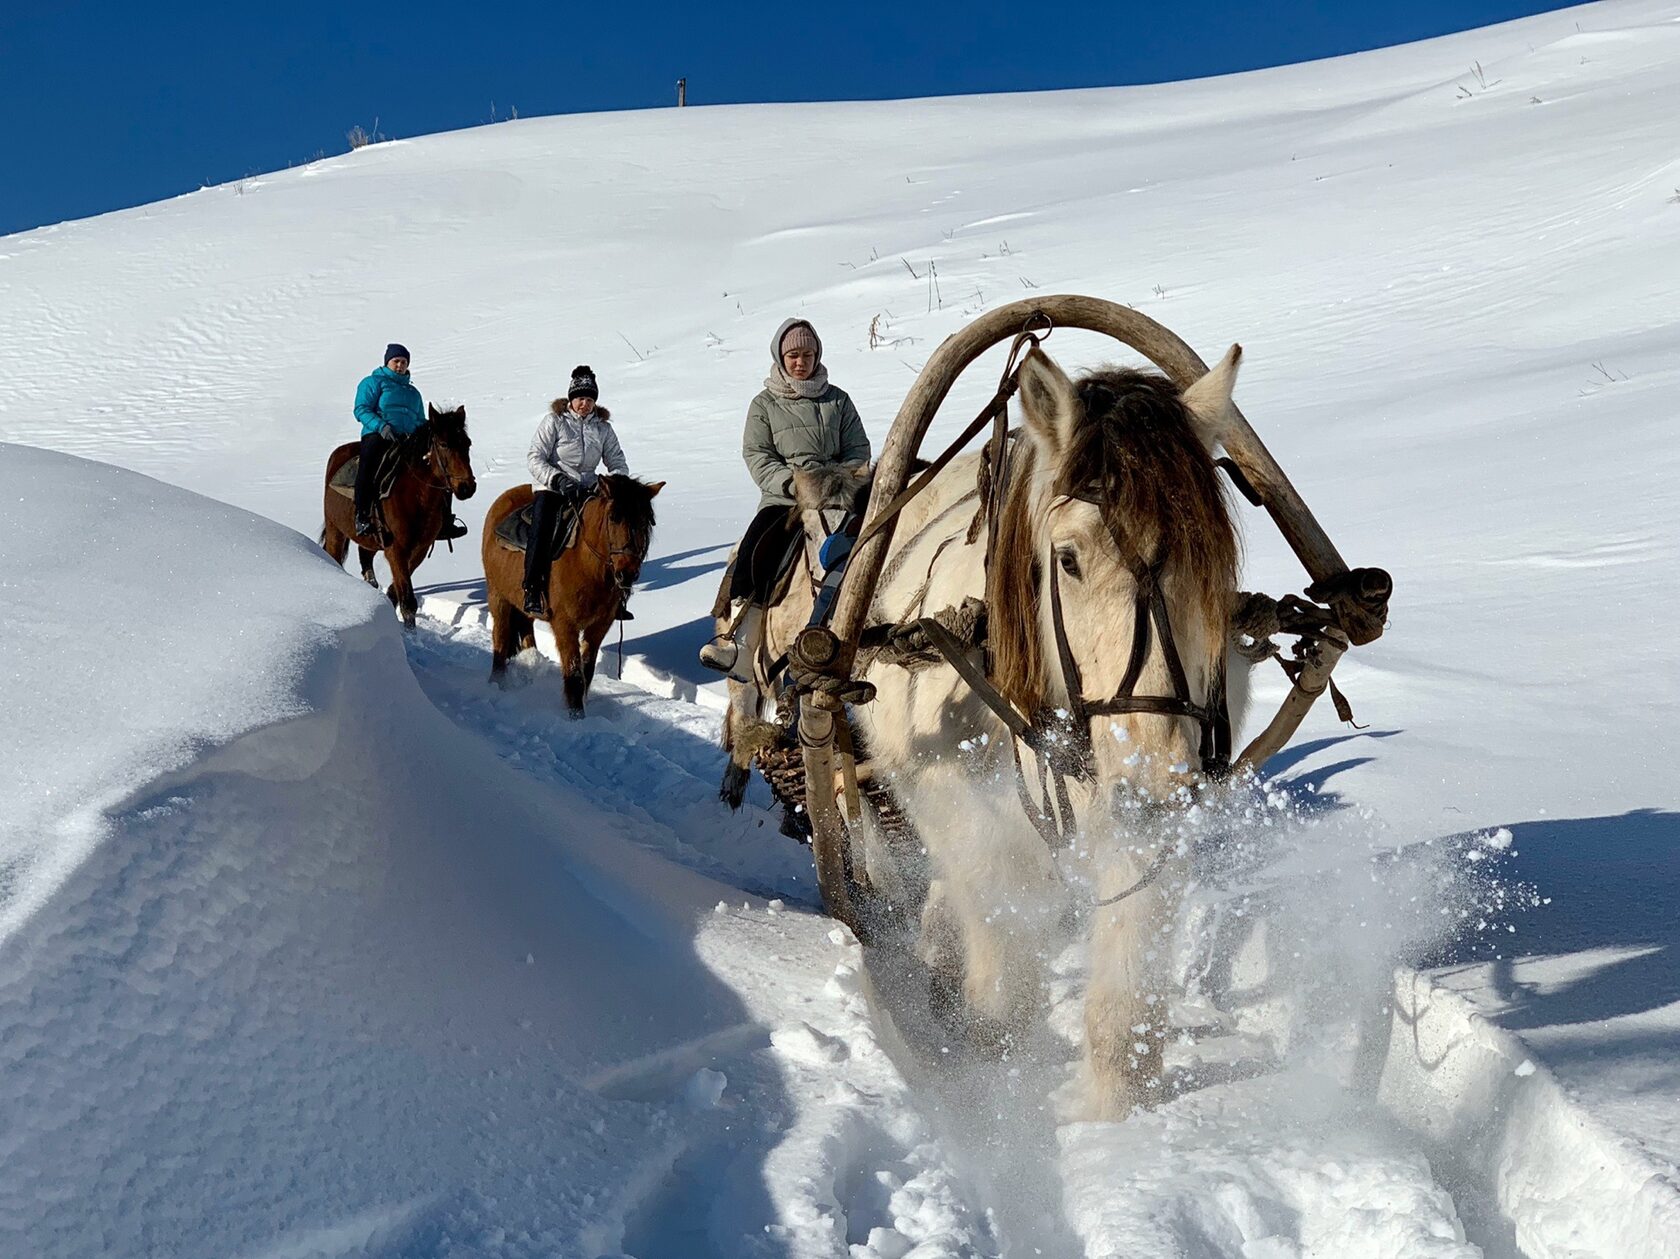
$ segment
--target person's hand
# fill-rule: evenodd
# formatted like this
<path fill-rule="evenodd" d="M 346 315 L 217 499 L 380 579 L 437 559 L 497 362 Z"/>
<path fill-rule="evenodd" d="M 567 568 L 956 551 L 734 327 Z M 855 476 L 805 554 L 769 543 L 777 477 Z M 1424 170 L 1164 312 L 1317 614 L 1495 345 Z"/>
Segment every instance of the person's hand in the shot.
<path fill-rule="evenodd" d="M 379 435 L 386 440 L 395 442 L 397 439 L 397 435 L 393 427 L 388 423 L 382 423 L 378 431 Z"/>
<path fill-rule="evenodd" d="M 585 472 L 580 479 L 580 484 L 585 491 L 593 492 L 597 485 L 598 481 L 598 475 L 594 472 Z"/>
<path fill-rule="evenodd" d="M 552 492 L 563 493 L 574 486 L 574 482 L 563 473 L 556 473 L 550 478 L 549 488 Z"/>

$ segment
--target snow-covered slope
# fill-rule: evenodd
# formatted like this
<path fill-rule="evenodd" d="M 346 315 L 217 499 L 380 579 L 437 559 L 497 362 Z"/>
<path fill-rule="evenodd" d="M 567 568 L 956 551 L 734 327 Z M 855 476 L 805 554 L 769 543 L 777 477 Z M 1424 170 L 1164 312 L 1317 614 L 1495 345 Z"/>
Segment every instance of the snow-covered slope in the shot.
<path fill-rule="evenodd" d="M 0 240 L 0 438 L 90 456 L 250 509 L 314 537 L 325 453 L 353 433 L 348 398 L 387 340 L 407 342 L 426 396 L 467 402 L 483 501 L 520 478 L 530 428 L 575 362 L 595 365 L 635 469 L 669 481 L 628 651 L 687 680 L 724 553 L 756 499 L 737 458 L 739 425 L 782 317 L 809 316 L 878 441 L 929 348 L 977 312 L 1038 289 L 1131 301 L 1211 356 L 1236 339 L 1248 350 L 1237 397 L 1352 562 L 1388 566 L 1398 583 L 1390 632 L 1340 671 L 1367 733 L 1343 732 L 1321 711 L 1272 773 L 1397 844 L 1501 825 L 1516 836 L 1508 869 L 1551 903 L 1498 918 L 1505 940 L 1441 976 L 1488 1020 L 1518 1032 L 1563 1095 L 1585 1101 L 1636 1167 L 1669 1167 L 1639 1193 L 1674 1197 L 1680 1024 L 1680 806 L 1676 447 L 1668 428 L 1680 390 L 1677 0 L 1626 0 L 1339 61 L 1153 88 L 871 104 L 726 108 L 534 120 L 386 145 L 143 208 Z M 678 1155 L 569 1084 L 632 1077 L 681 1100 L 695 1069 L 740 1050 L 741 1114 L 805 1114 L 834 1047 L 794 1031 L 772 1061 L 755 1039 L 833 965 L 823 927 L 800 914 L 691 917 L 729 888 L 808 897 L 802 862 L 756 823 L 710 812 L 705 713 L 607 685 L 616 713 L 568 732 L 541 709 L 546 679 L 510 698 L 482 694 L 477 629 L 400 649 L 381 605 L 290 533 L 131 475 L 0 448 L 0 581 L 5 587 L 0 858 L 0 1054 L 39 1089 L 5 1095 L 1 1228 L 39 1226 L 62 1253 L 142 1251 L 167 1234 L 178 1253 L 342 1253 L 375 1236 L 390 1254 L 495 1251 L 472 1227 L 528 1229 L 509 1254 L 586 1244 L 643 1256 L 703 1251 L 581 1198 L 611 1184 L 675 1217 L 696 1206 L 647 1169 Z M 830 1216 L 866 1199 L 863 1136 L 822 1154 L 823 1133 L 875 1131 L 889 1109 L 838 1101 L 841 1112 L 728 1166 L 828 1158 Z M 908 1118 L 889 1142 L 901 1191 L 975 1246 L 974 1196 Z M 1131 1236 L 1079 1187 L 1102 1184 L 1116 1134 L 1073 1134 L 1067 1205 L 1095 1239 Z M 1498 1055 L 1422 1019 L 1440 998 L 1404 1005 L 1394 1044 L 1438 1035 L 1502 1113 Z M 1301 580 L 1281 543 L 1251 518 L 1249 583 L 1278 593 Z M 432 557 L 418 584 L 472 603 L 476 547 Z M 1306 1201 L 1245 1170 L 1253 1242 Z M 1599 1246 L 1542 1212 L 1512 1235 L 1534 1254 Z M 823 1037 L 869 1035 L 843 982 Z M 533 1144 L 595 1161 L 571 1174 L 508 1155 Z M 1108 347 L 1063 331 L 1050 344 L 1070 366 L 1095 362 Z M 983 363 L 949 404 L 949 428 L 991 391 Z M 1369 1166 L 1405 1168 L 1412 1147 L 1375 1136 Z M 773 984 L 742 968 L 760 952 L 790 959 Z M 638 1025 L 624 992 L 646 988 L 659 1022 Z M 706 951 L 724 929 L 771 944 Z M 181 1116 L 216 1115 L 189 1152 Z M 617 758 L 657 765 L 648 775 L 597 772 Z M 1187 1183 L 1193 1198 L 1219 1179 L 1203 1159 Z M 772 1186 L 785 1224 L 797 1169 Z M 601 1120 L 602 1143 L 555 1137 Z M 623 958 L 596 976 L 577 958 Z M 217 1174 L 235 1205 L 212 1209 Z M 248 1161 L 272 1132 L 272 1163 Z"/>

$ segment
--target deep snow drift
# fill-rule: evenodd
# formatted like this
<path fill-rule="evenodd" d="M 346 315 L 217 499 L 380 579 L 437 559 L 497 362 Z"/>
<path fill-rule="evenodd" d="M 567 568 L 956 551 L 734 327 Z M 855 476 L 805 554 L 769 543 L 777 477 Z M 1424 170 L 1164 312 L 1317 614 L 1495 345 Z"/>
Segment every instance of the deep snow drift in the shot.
<path fill-rule="evenodd" d="M 1390 848 L 1507 828 L 1500 875 L 1541 903 L 1501 902 L 1473 952 L 1393 1003 L 1376 1093 L 1416 1134 L 1355 1125 L 1335 1155 L 1361 1194 L 1392 1173 L 1400 1220 L 1455 1246 L 1454 1208 L 1490 1253 L 1662 1254 L 1674 1247 L 1680 1038 L 1675 531 L 1680 334 L 1673 319 L 1680 3 L 1628 0 L 1337 61 L 1183 85 L 1028 96 L 550 118 L 390 144 L 149 207 L 0 239 L 0 436 L 115 462 L 315 533 L 325 452 L 352 432 L 347 399 L 387 339 L 407 341 L 427 397 L 467 401 L 478 474 L 493 490 L 519 479 L 530 428 L 575 361 L 595 365 L 635 469 L 670 480 L 628 650 L 695 690 L 694 651 L 726 547 L 756 499 L 735 452 L 770 330 L 789 312 L 812 317 L 877 441 L 930 346 L 979 311 L 1037 290 L 1085 292 L 1133 302 L 1211 357 L 1236 339 L 1248 350 L 1237 397 L 1351 561 L 1389 566 L 1398 583 L 1391 629 L 1339 671 L 1367 732 L 1341 731 L 1325 710 L 1269 769 L 1280 791 Z M 769 1253 L 986 1253 L 1010 1233 L 933 1099 L 939 1084 L 876 1043 L 857 958 L 803 912 L 769 912 L 750 892 L 809 903 L 805 860 L 747 815 L 717 816 L 706 709 L 604 682 L 602 711 L 574 729 L 557 722 L 549 673 L 507 697 L 483 691 L 475 546 L 433 556 L 418 576 L 458 628 L 400 645 L 381 604 L 292 533 L 123 473 L 0 449 L 5 751 L 0 771 L 0 1054 L 9 1065 L 0 1124 L 0 1252 L 25 1228 L 34 1253 L 320 1253 L 742 1253 L 741 1220 L 777 1221 Z M 1177 1245 L 1186 1253 L 1388 1253 L 1329 1233 L 1331 1184 L 1305 1164 L 1329 1139 L 1260 1141 L 1239 1085 L 1129 1127 L 1045 1135 L 1041 1154 L 1079 1248 Z M 1301 580 L 1278 539 L 1251 517 L 1248 583 L 1278 593 Z M 1163 1150 L 1190 1160 L 1183 1181 L 1125 1178 L 1143 1214 L 1120 1219 L 1109 1182 Z M 990 388 L 982 362 L 942 420 L 964 419 Z M 1049 346 L 1070 367 L 1109 351 L 1062 332 Z M 1261 673 L 1257 710 L 1281 689 Z"/>

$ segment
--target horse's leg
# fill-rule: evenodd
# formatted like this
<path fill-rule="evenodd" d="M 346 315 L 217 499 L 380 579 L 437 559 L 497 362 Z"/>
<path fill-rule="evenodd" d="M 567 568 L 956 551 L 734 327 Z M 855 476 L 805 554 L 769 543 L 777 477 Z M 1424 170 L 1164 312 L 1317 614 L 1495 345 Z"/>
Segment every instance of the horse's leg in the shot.
<path fill-rule="evenodd" d="M 377 551 L 368 547 L 358 544 L 361 577 L 364 581 L 375 589 L 379 589 L 379 583 L 373 565 Z"/>
<path fill-rule="evenodd" d="M 492 620 L 492 661 L 491 680 L 505 686 L 507 661 L 519 652 L 521 634 L 528 632 L 530 622 L 521 609 L 492 588 L 488 597 L 489 610 Z"/>
<path fill-rule="evenodd" d="M 1046 934 L 1056 925 L 1054 885 L 1043 843 L 1012 799 L 977 796 L 965 770 L 952 765 L 923 772 L 906 800 L 929 856 L 933 877 L 922 922 L 921 954 L 935 973 L 935 1001 L 953 1005 L 959 982 L 965 1029 L 977 1045 L 992 1050 L 1025 1033 L 1041 1011 Z"/>
<path fill-rule="evenodd" d="M 394 575 L 390 595 L 406 629 L 416 628 L 417 602 L 412 582 L 412 572 L 424 554 L 424 548 L 408 544 L 398 543 L 386 550 L 385 555 Z"/>
<path fill-rule="evenodd" d="M 326 553 L 341 567 L 347 555 L 350 538 L 334 525 L 329 514 L 324 520 L 320 541 Z"/>
<path fill-rule="evenodd" d="M 592 686 L 602 642 L 615 622 L 611 621 L 604 621 L 586 628 L 581 635 L 581 651 L 585 688 Z"/>
<path fill-rule="evenodd" d="M 725 725 L 724 747 L 729 756 L 718 796 L 734 810 L 742 805 L 756 755 L 773 745 L 779 733 L 778 729 L 760 718 L 764 707 L 764 695 L 756 683 L 745 683 L 730 677 L 727 683 L 729 702 Z"/>
<path fill-rule="evenodd" d="M 583 718 L 586 691 L 579 634 L 575 625 L 565 615 L 557 613 L 549 622 L 553 632 L 562 675 L 568 715 L 574 718 Z"/>
<path fill-rule="evenodd" d="M 1166 892 L 1151 885 L 1113 906 L 1098 910 L 1092 927 L 1085 1011 L 1086 1080 L 1088 1091 L 1086 1118 L 1111 1120 L 1123 1118 L 1133 1107 L 1161 1098 L 1162 1056 L 1168 1028 L 1167 1004 L 1157 965 L 1150 961 L 1164 950 L 1161 934 L 1167 920 Z M 1099 900 L 1130 888 L 1138 873 L 1128 861 L 1102 871 L 1097 882 Z"/>

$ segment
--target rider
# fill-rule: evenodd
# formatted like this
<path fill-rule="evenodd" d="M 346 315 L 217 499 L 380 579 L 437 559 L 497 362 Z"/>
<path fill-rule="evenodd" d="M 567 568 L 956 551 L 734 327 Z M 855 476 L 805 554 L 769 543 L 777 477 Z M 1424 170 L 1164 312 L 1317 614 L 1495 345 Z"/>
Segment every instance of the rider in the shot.
<path fill-rule="evenodd" d="M 547 580 L 553 536 L 562 508 L 576 512 L 597 484 L 596 468 L 604 462 L 609 473 L 629 476 L 629 467 L 605 407 L 598 407 L 598 380 L 589 365 L 578 365 L 573 371 L 566 399 L 555 399 L 540 421 L 530 445 L 527 463 L 533 480 L 534 502 L 533 525 L 527 547 L 523 588 L 525 613 L 534 616 L 547 616 Z M 626 607 L 621 607 L 618 620 L 634 619 Z"/>
<path fill-rule="evenodd" d="M 729 591 L 730 601 L 745 601 L 728 639 L 714 639 L 701 649 L 700 660 L 706 666 L 747 680 L 762 630 L 763 616 L 783 559 L 799 537 L 799 524 L 790 518 L 794 469 L 829 464 L 868 463 L 871 445 L 851 397 L 829 382 L 820 340 L 808 320 L 790 318 L 781 324 L 771 342 L 772 369 L 763 389 L 749 405 L 741 449 L 749 473 L 762 492 L 759 507 L 738 548 Z"/>
<path fill-rule="evenodd" d="M 359 537 L 377 537 L 377 527 L 373 514 L 379 468 L 390 446 L 418 430 L 427 418 L 422 397 L 409 377 L 410 353 L 402 344 L 392 343 L 385 348 L 383 363 L 358 385 L 353 412 L 363 427 L 354 492 L 354 529 Z M 452 499 L 446 499 L 445 512 L 447 520 L 438 538 L 451 539 L 465 536 L 468 530 L 450 510 Z"/>

